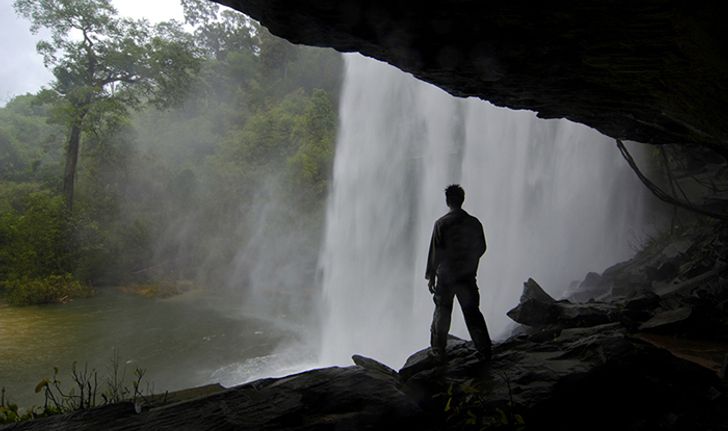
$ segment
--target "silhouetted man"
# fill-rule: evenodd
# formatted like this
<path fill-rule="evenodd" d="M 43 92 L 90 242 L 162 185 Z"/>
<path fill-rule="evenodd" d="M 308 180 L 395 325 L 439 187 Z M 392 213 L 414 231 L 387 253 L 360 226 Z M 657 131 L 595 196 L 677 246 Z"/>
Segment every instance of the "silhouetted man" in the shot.
<path fill-rule="evenodd" d="M 490 359 L 491 342 L 484 318 L 479 309 L 479 294 L 476 282 L 476 275 L 480 258 L 486 250 L 486 244 L 482 226 L 478 219 L 470 215 L 461 208 L 464 198 L 464 190 L 458 185 L 450 185 L 445 189 L 446 203 L 450 211 L 435 222 L 428 257 L 426 275 L 430 292 L 434 294 L 435 309 L 431 329 L 431 347 L 433 356 L 440 361 L 446 360 L 446 345 L 450 324 L 454 297 L 456 296 L 463 312 L 467 327 L 476 348 L 485 359 Z"/>

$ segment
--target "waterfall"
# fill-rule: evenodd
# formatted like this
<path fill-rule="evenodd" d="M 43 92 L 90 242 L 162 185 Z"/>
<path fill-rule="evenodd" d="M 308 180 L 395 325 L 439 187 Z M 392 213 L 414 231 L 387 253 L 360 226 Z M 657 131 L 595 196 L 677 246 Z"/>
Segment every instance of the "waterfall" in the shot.
<path fill-rule="evenodd" d="M 433 304 L 424 277 L 427 250 L 434 221 L 446 212 L 443 189 L 451 183 L 461 183 L 466 193 L 464 209 L 482 220 L 488 245 L 478 273 L 482 309 L 493 338 L 507 336 L 510 324 L 505 312 L 517 304 L 524 281 L 531 276 L 557 298 L 571 282 L 631 256 L 630 240 L 642 232 L 644 189 L 619 155 L 612 140 L 585 126 L 562 120 L 539 120 L 533 112 L 497 108 L 481 100 L 455 98 L 388 65 L 357 55 L 347 55 L 345 78 L 340 107 L 340 123 L 323 247 L 319 261 L 324 301 L 321 358 L 322 364 L 350 364 L 350 356 L 355 353 L 371 356 L 398 369 L 409 354 L 428 345 Z M 458 306 L 454 306 L 452 334 L 468 338 Z"/>

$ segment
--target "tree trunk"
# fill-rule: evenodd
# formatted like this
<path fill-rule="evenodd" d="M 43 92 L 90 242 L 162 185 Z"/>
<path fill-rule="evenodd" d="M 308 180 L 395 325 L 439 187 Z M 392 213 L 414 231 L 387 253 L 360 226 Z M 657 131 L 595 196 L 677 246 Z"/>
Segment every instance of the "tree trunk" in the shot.
<path fill-rule="evenodd" d="M 81 132 L 80 121 L 74 121 L 69 138 L 66 154 L 66 159 L 64 173 L 63 188 L 63 192 L 67 209 L 71 211 L 73 206 L 74 188 L 77 166 L 80 143 L 80 136 Z"/>

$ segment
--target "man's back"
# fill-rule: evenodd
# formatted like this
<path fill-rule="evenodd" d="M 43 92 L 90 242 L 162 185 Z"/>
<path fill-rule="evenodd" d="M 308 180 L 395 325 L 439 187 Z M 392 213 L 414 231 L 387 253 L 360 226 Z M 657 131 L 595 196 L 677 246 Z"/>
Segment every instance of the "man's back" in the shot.
<path fill-rule="evenodd" d="M 427 278 L 436 275 L 441 281 L 454 281 L 475 278 L 477 271 L 479 260 L 485 251 L 486 244 L 482 226 L 479 220 L 460 208 L 452 210 L 435 222 L 429 253 L 426 274 Z"/>

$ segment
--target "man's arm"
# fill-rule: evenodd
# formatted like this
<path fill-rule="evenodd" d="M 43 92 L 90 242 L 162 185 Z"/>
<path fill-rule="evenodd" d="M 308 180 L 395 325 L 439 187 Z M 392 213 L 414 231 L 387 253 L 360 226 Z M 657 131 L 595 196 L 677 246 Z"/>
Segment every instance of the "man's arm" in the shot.
<path fill-rule="evenodd" d="M 482 256 L 485 252 L 487 247 L 484 232 L 482 225 L 479 220 L 475 219 L 477 220 L 478 230 L 477 245 L 478 249 L 478 257 Z"/>
<path fill-rule="evenodd" d="M 480 236 L 481 248 L 481 256 L 484 254 L 487 248 L 486 241 L 483 229 L 481 224 Z"/>
<path fill-rule="evenodd" d="M 431 293 L 434 293 L 434 288 L 436 277 L 437 268 L 439 263 L 439 255 L 436 249 L 439 247 L 440 243 L 439 231 L 437 222 L 434 227 L 430 243 L 425 277 L 428 281 L 428 287 Z"/>

